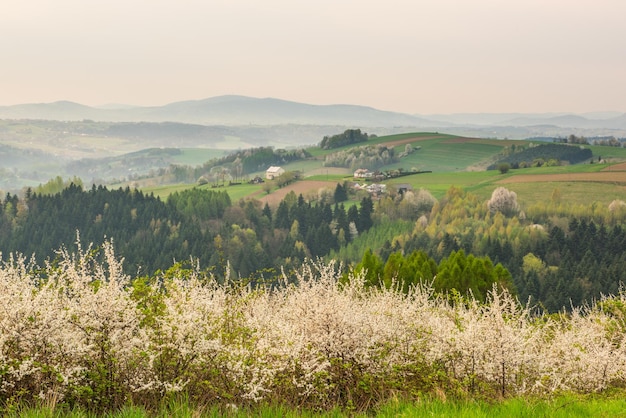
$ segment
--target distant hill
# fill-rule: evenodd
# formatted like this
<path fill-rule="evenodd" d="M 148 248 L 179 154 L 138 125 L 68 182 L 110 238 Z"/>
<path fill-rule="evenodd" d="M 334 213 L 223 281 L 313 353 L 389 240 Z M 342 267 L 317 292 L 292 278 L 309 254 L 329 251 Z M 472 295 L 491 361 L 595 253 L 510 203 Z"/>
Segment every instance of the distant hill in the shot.
<path fill-rule="evenodd" d="M 0 119 L 26 119 L 72 121 L 87 120 L 109 122 L 173 122 L 190 124 L 219 126 L 268 126 L 289 125 L 336 126 L 367 129 L 376 128 L 392 129 L 396 132 L 416 130 L 443 131 L 461 135 L 488 137 L 496 136 L 522 138 L 544 135 L 566 136 L 570 134 L 589 136 L 626 136 L 626 114 L 618 112 L 596 112 L 577 115 L 568 113 L 473 113 L 413 115 L 376 109 L 372 107 L 344 104 L 314 105 L 272 98 L 257 98 L 234 95 L 226 95 L 206 99 L 175 102 L 161 106 L 135 106 L 123 104 L 112 104 L 94 107 L 67 101 L 0 106 Z"/>
<path fill-rule="evenodd" d="M 517 113 L 465 113 L 442 115 L 423 115 L 430 120 L 451 124 L 458 126 L 490 127 L 540 127 L 538 126 L 578 129 L 609 129 L 626 130 L 626 114 L 617 112 L 597 112 L 581 115 L 562 113 L 527 114 Z"/>
<path fill-rule="evenodd" d="M 135 107 L 118 105 L 101 108 L 91 107 L 72 102 L 62 101 L 51 103 L 15 105 L 0 107 L 0 118 L 9 119 L 39 119 L 73 121 L 86 120 L 120 122 L 176 122 L 207 125 L 280 125 L 285 124 L 353 126 L 362 127 L 384 127 L 405 126 L 416 127 L 441 126 L 441 122 L 436 122 L 408 114 L 379 110 L 369 107 L 353 105 L 313 105 L 271 98 L 256 98 L 240 96 L 221 96 L 200 100 L 183 101 L 155 107 Z"/>
<path fill-rule="evenodd" d="M 614 117 L 603 119 L 593 119 L 578 115 L 569 114 L 546 118 L 530 117 L 522 117 L 509 120 L 504 122 L 504 124 L 515 126 L 525 126 L 548 125 L 552 125 L 565 128 L 575 128 L 596 129 L 600 128 L 619 129 L 626 129 L 626 114 Z"/>

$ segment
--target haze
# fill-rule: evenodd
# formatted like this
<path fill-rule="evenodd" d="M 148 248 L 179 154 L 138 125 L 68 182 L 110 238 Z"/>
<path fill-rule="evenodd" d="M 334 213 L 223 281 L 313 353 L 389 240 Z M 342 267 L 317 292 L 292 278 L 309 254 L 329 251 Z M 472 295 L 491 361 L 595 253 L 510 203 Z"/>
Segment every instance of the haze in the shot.
<path fill-rule="evenodd" d="M 4 0 L 0 17 L 0 105 L 68 100 L 94 106 L 112 103 L 151 105 L 230 94 L 277 98 L 315 104 L 349 103 L 408 113 L 503 112 L 582 112 L 612 110 L 626 112 L 626 24 L 626 3 L 622 0 L 548 0 L 462 0 L 314 1 L 177 0 L 89 1 L 79 0 Z"/>

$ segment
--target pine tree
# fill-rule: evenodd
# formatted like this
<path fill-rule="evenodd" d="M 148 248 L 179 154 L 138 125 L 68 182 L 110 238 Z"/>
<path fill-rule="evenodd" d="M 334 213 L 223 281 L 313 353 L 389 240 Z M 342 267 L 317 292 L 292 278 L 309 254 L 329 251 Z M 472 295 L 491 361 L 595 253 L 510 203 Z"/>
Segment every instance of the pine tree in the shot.
<path fill-rule="evenodd" d="M 358 220 L 356 223 L 358 230 L 362 232 L 366 231 L 372 227 L 373 223 L 372 217 L 373 209 L 373 202 L 371 197 L 367 196 L 362 199 L 360 208 L 358 216 Z"/>
<path fill-rule="evenodd" d="M 346 190 L 346 186 L 339 183 L 338 183 L 335 189 L 334 194 L 334 201 L 337 203 L 345 201 L 348 199 L 347 191 Z"/>

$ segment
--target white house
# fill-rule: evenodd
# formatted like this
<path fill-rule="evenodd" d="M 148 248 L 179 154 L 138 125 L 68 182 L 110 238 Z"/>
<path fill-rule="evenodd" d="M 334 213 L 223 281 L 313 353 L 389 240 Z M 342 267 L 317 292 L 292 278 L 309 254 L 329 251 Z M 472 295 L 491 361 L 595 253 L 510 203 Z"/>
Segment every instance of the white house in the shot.
<path fill-rule="evenodd" d="M 285 171 L 283 168 L 276 166 L 270 166 L 266 171 L 265 177 L 269 180 L 272 180 L 281 175 L 285 173 Z"/>
<path fill-rule="evenodd" d="M 372 174 L 374 174 L 367 169 L 360 168 L 356 170 L 355 169 L 354 176 L 356 178 L 368 178 L 372 177 Z"/>

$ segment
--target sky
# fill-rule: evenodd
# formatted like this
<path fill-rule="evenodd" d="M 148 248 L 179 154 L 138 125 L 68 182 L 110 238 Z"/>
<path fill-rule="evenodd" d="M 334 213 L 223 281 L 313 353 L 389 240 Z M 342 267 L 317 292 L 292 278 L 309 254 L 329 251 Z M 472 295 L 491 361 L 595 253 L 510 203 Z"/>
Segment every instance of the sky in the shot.
<path fill-rule="evenodd" d="M 152 106 L 229 94 L 275 98 L 313 104 L 353 104 L 412 114 L 506 112 L 559 112 L 626 111 L 626 0 L 609 0 L 253 0 L 2 0 L 0 7 L 0 105 L 53 102 L 64 99 L 92 106 L 115 103 Z"/>

